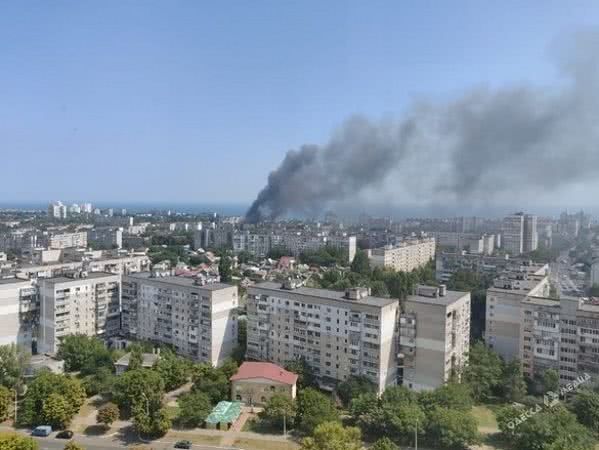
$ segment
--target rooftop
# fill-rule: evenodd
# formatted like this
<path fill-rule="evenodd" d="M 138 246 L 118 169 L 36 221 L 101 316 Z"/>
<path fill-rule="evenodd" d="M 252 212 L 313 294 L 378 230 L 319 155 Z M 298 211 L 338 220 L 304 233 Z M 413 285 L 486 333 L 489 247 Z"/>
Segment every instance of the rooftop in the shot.
<path fill-rule="evenodd" d="M 154 282 L 162 282 L 162 283 L 187 287 L 192 287 L 212 291 L 234 287 L 234 285 L 219 282 L 215 283 L 208 283 L 204 285 L 200 285 L 196 284 L 196 279 L 191 277 L 171 276 L 153 276 L 151 272 L 137 272 L 139 273 L 128 274 L 126 277 L 136 279 L 143 279 L 150 280 Z"/>
<path fill-rule="evenodd" d="M 22 283 L 30 283 L 30 280 L 18 278 L 4 278 L 0 279 L 0 285 L 6 285 Z"/>
<path fill-rule="evenodd" d="M 255 378 L 263 378 L 289 385 L 297 383 L 298 375 L 292 372 L 286 370 L 275 364 L 266 362 L 243 362 L 236 374 L 230 378 L 231 381 Z"/>
<path fill-rule="evenodd" d="M 437 305 L 448 306 L 456 302 L 465 296 L 470 294 L 467 292 L 455 291 L 447 290 L 445 294 L 446 295 L 433 297 L 420 295 L 408 295 L 406 301 L 407 302 L 412 302 L 416 303 Z"/>
<path fill-rule="evenodd" d="M 143 356 L 142 367 L 149 368 L 153 367 L 154 363 L 160 358 L 160 354 L 156 353 L 143 353 L 142 356 Z M 130 362 L 131 352 L 129 352 L 116 361 L 114 365 L 120 366 L 124 366 L 128 367 Z"/>
<path fill-rule="evenodd" d="M 74 277 L 61 276 L 43 279 L 44 283 L 54 284 L 76 282 L 84 282 L 87 280 L 91 280 L 112 277 L 118 277 L 118 275 L 113 273 L 105 272 L 87 272 L 87 275 L 83 277 L 73 278 Z"/>
<path fill-rule="evenodd" d="M 344 302 L 351 303 L 364 304 L 373 306 L 382 307 L 398 302 L 398 299 L 369 296 L 356 300 L 352 300 L 345 297 L 345 292 L 339 291 L 305 287 L 298 287 L 294 289 L 287 289 L 283 288 L 281 283 L 273 282 L 263 282 L 250 287 L 249 290 L 254 288 L 270 290 L 282 293 L 288 293 L 297 294 Z"/>

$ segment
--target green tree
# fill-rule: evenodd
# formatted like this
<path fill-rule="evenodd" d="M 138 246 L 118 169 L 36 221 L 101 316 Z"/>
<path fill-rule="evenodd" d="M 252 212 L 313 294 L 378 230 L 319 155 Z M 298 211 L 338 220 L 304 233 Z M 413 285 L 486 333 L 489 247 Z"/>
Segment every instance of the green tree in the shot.
<path fill-rule="evenodd" d="M 577 421 L 575 416 L 560 405 L 551 408 L 547 408 L 529 417 L 517 426 L 512 441 L 515 447 L 521 450 L 593 450 L 596 444 L 595 440 L 589 431 Z"/>
<path fill-rule="evenodd" d="M 33 439 L 14 432 L 0 432 L 0 450 L 39 450 L 39 446 L 35 440 Z"/>
<path fill-rule="evenodd" d="M 65 366 L 65 370 L 69 372 L 76 371 L 81 371 L 82 375 L 92 374 L 101 367 L 105 367 L 112 368 L 113 363 L 110 352 L 99 338 L 80 334 L 78 335 L 69 335 L 64 337 L 61 341 L 57 355 L 58 358 L 64 360 Z"/>
<path fill-rule="evenodd" d="M 169 350 L 161 351 L 160 357 L 154 365 L 154 369 L 158 372 L 164 382 L 166 391 L 170 391 L 178 388 L 185 384 L 190 378 L 193 364 L 189 360 L 177 356 L 176 354 Z"/>
<path fill-rule="evenodd" d="M 29 365 L 30 355 L 20 349 L 14 344 L 0 346 L 0 385 L 7 387 L 9 389 L 19 389 L 23 383 L 23 377 L 25 369 Z"/>
<path fill-rule="evenodd" d="M 232 276 L 231 259 L 227 256 L 222 256 L 220 259 L 218 268 L 219 268 L 220 281 L 224 283 L 230 283 L 232 280 Z"/>
<path fill-rule="evenodd" d="M 361 394 L 356 397 L 351 399 L 349 409 L 353 423 L 359 426 L 365 434 L 378 433 L 382 421 L 381 417 L 382 411 L 378 397 L 375 393 L 367 393 L 365 394 Z"/>
<path fill-rule="evenodd" d="M 106 394 L 110 393 L 114 385 L 116 376 L 113 373 L 111 368 L 105 367 L 100 367 L 92 374 L 87 375 L 82 378 L 82 384 L 87 395 L 91 396 L 99 394 Z"/>
<path fill-rule="evenodd" d="M 263 411 L 259 413 L 260 418 L 273 426 L 285 428 L 284 431 L 286 431 L 287 424 L 289 424 L 294 418 L 296 414 L 296 406 L 294 401 L 286 395 L 281 393 L 275 393 L 267 402 L 264 407 Z"/>
<path fill-rule="evenodd" d="M 228 399 L 230 395 L 230 386 L 228 373 L 223 366 L 217 369 L 208 364 L 201 364 L 194 367 L 192 378 L 194 383 L 192 389 L 194 391 L 204 392 L 210 399 L 211 403 L 215 404 L 222 400 Z"/>
<path fill-rule="evenodd" d="M 599 393 L 589 389 L 582 389 L 577 392 L 572 404 L 572 410 L 577 417 L 578 421 L 584 425 L 595 434 L 599 434 Z"/>
<path fill-rule="evenodd" d="M 383 437 L 383 438 L 377 440 L 370 448 L 370 450 L 400 450 L 400 447 L 387 437 Z"/>
<path fill-rule="evenodd" d="M 85 400 L 85 392 L 79 380 L 68 376 L 53 373 L 47 370 L 43 370 L 38 372 L 30 383 L 19 410 L 19 420 L 22 425 L 34 426 L 45 424 L 46 418 L 56 420 L 56 423 L 69 423 L 78 412 Z"/>
<path fill-rule="evenodd" d="M 515 436 L 516 430 L 516 426 L 519 421 L 520 417 L 524 411 L 524 408 L 521 406 L 510 405 L 506 405 L 499 408 L 496 413 L 496 419 L 498 427 L 502 434 L 507 437 L 511 438 Z"/>
<path fill-rule="evenodd" d="M 374 296 L 379 297 L 389 297 L 389 291 L 386 284 L 382 281 L 380 280 L 370 281 L 371 294 Z"/>
<path fill-rule="evenodd" d="M 527 386 L 523 374 L 520 363 L 517 359 L 506 364 L 503 371 L 503 394 L 506 401 L 513 402 L 517 402 L 522 400 L 526 394 Z"/>
<path fill-rule="evenodd" d="M 166 434 L 172 425 L 170 417 L 167 410 L 161 407 L 155 408 L 152 405 L 148 411 L 143 406 L 137 405 L 133 412 L 133 424 L 137 432 L 152 437 L 160 437 Z"/>
<path fill-rule="evenodd" d="M 477 401 L 487 401 L 501 389 L 504 370 L 504 363 L 500 356 L 494 352 L 482 341 L 476 341 L 470 348 L 468 365 L 463 369 L 463 381 L 469 385 L 474 399 Z"/>
<path fill-rule="evenodd" d="M 302 442 L 301 446 L 301 450 L 359 450 L 362 448 L 361 433 L 359 429 L 354 427 L 344 427 L 338 422 L 335 421 L 331 422 L 325 422 L 318 425 L 314 431 L 313 436 L 305 438 Z"/>
<path fill-rule="evenodd" d="M 351 399 L 357 397 L 362 394 L 375 392 L 376 388 L 370 379 L 364 376 L 351 376 L 337 385 L 336 392 L 345 406 L 349 405 Z"/>
<path fill-rule="evenodd" d="M 318 387 L 316 376 L 312 368 L 302 356 L 297 358 L 289 361 L 285 365 L 285 369 L 294 373 L 298 375 L 297 385 L 299 390 L 309 387 Z"/>
<path fill-rule="evenodd" d="M 43 423 L 50 425 L 54 428 L 63 429 L 69 424 L 73 416 L 70 412 L 68 402 L 63 395 L 56 393 L 51 393 L 43 402 L 42 412 Z"/>
<path fill-rule="evenodd" d="M 436 445 L 446 448 L 467 448 L 471 445 L 478 444 L 480 440 L 477 423 L 474 417 L 468 412 L 440 407 L 436 407 L 429 415 L 427 425 L 427 439 Z"/>
<path fill-rule="evenodd" d="M 144 351 L 142 346 L 135 344 L 130 347 L 129 362 L 127 368 L 128 371 L 135 371 L 143 368 L 143 355 Z"/>
<path fill-rule="evenodd" d="M 11 412 L 11 406 L 13 402 L 14 398 L 14 392 L 10 390 L 4 386 L 0 386 L 0 422 L 3 422 L 8 419 Z"/>
<path fill-rule="evenodd" d="M 136 407 L 142 406 L 145 408 L 148 404 L 160 406 L 164 392 L 164 382 L 158 373 L 151 369 L 138 369 L 128 371 L 117 377 L 113 392 L 113 402 L 118 405 L 124 417 L 129 416 Z"/>
<path fill-rule="evenodd" d="M 436 390 L 421 393 L 419 399 L 420 403 L 426 411 L 431 411 L 436 407 L 442 407 L 454 410 L 469 411 L 472 409 L 473 403 L 469 387 L 468 385 L 456 383 L 449 383 L 434 389 Z"/>
<path fill-rule="evenodd" d="M 553 392 L 558 393 L 559 389 L 560 380 L 558 371 L 554 369 L 546 369 L 543 374 L 543 380 L 542 378 L 544 393 Z"/>
<path fill-rule="evenodd" d="M 64 447 L 64 450 L 85 450 L 85 448 L 81 445 L 73 441 L 69 441 Z"/>
<path fill-rule="evenodd" d="M 351 264 L 351 271 L 357 273 L 361 275 L 367 276 L 370 274 L 370 270 L 369 259 L 366 252 L 362 250 L 358 250 L 355 255 L 353 260 Z"/>
<path fill-rule="evenodd" d="M 207 416 L 211 413 L 212 405 L 209 396 L 203 392 L 197 391 L 192 391 L 181 396 L 178 401 L 179 411 L 177 418 L 178 423 L 184 426 L 194 428 L 202 425 Z"/>
<path fill-rule="evenodd" d="M 336 408 L 332 401 L 326 396 L 317 390 L 312 388 L 306 388 L 298 395 L 297 416 L 299 424 L 301 430 L 306 433 L 312 433 L 318 425 L 327 422 L 339 421 L 339 416 Z"/>
<path fill-rule="evenodd" d="M 118 420 L 120 415 L 119 409 L 117 405 L 113 403 L 108 403 L 103 406 L 98 410 L 97 417 L 97 423 L 100 424 L 105 425 L 108 429 L 114 422 Z"/>

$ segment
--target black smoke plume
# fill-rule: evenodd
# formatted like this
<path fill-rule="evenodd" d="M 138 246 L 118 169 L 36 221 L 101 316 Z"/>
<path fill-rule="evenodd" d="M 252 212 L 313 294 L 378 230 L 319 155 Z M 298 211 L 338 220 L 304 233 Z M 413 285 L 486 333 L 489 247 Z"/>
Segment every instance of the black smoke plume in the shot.
<path fill-rule="evenodd" d="M 423 201 L 433 202 L 441 198 L 489 200 L 499 193 L 520 195 L 554 191 L 572 182 L 597 178 L 599 172 L 599 30 L 588 30 L 565 39 L 560 43 L 557 66 L 562 79 L 554 87 L 538 87 L 522 84 L 494 90 L 482 88 L 470 90 L 452 101 L 440 103 L 419 103 L 413 106 L 402 120 L 373 121 L 360 117 L 351 118 L 342 125 L 324 146 L 306 145 L 295 151 L 289 151 L 280 166 L 269 175 L 268 181 L 246 214 L 246 222 L 275 219 L 291 212 L 310 214 L 322 210 L 332 203 L 348 200 L 368 189 L 374 189 L 385 183 L 392 183 L 404 192 L 425 197 Z"/>

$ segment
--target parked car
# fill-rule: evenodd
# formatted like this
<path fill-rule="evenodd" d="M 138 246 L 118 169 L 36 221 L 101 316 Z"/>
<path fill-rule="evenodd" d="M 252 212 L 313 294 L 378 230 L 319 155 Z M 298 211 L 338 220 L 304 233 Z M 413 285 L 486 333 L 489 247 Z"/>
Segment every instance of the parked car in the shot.
<path fill-rule="evenodd" d="M 45 437 L 49 436 L 52 432 L 52 427 L 50 426 L 38 426 L 33 430 L 31 434 L 34 436 Z"/>
<path fill-rule="evenodd" d="M 192 445 L 192 442 L 188 440 L 180 440 L 182 441 L 177 441 L 174 446 L 174 448 L 181 449 L 191 449 Z"/>
<path fill-rule="evenodd" d="M 73 436 L 73 432 L 69 430 L 63 430 L 56 435 L 56 438 L 61 439 L 71 439 Z"/>

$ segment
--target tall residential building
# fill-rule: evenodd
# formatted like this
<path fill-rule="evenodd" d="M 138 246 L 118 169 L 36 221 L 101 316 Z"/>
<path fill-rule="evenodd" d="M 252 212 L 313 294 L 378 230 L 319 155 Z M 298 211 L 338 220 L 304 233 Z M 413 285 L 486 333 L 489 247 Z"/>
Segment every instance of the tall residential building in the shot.
<path fill-rule="evenodd" d="M 7 279 L 0 279 L 0 345 L 15 344 L 31 351 L 32 342 L 36 335 L 37 323 L 37 291 L 34 283 L 30 280 L 26 280 L 15 278 L 9 278 Z"/>
<path fill-rule="evenodd" d="M 506 252 L 512 256 L 517 256 L 523 253 L 524 249 L 524 216 L 521 212 L 513 215 L 508 216 L 503 219 L 502 230 L 502 247 Z"/>
<path fill-rule="evenodd" d="M 48 208 L 48 215 L 52 218 L 65 219 L 67 216 L 67 209 L 66 205 L 59 201 L 51 202 Z"/>
<path fill-rule="evenodd" d="M 527 253 L 536 250 L 538 246 L 537 221 L 537 215 L 528 215 L 528 214 L 524 216 L 523 235 L 523 252 Z"/>
<path fill-rule="evenodd" d="M 314 371 L 322 389 L 332 390 L 336 384 L 352 375 L 364 375 L 374 382 L 380 394 L 386 386 L 397 384 L 397 320 L 399 312 L 399 302 L 395 299 L 372 297 L 365 288 L 348 289 L 345 293 L 336 291 L 303 287 L 290 281 L 283 284 L 272 282 L 264 282 L 248 288 L 247 316 L 248 320 L 246 356 L 250 359 L 272 362 L 281 365 L 296 358 L 304 358 Z"/>
<path fill-rule="evenodd" d="M 123 277 L 123 312 L 122 317 L 123 331 L 132 337 L 172 345 L 178 354 L 188 356 L 196 361 L 209 363 L 215 366 L 221 365 L 232 353 L 237 344 L 238 327 L 236 313 L 239 303 L 237 287 L 222 283 L 202 284 L 192 278 L 169 276 L 164 277 L 148 272 L 127 275 Z"/>
<path fill-rule="evenodd" d="M 599 302 L 588 299 L 564 296 L 558 299 L 530 296 L 521 301 L 520 316 L 520 344 L 518 356 L 522 364 L 523 373 L 528 377 L 540 383 L 546 369 L 552 369 L 558 371 L 561 384 L 567 384 L 586 374 L 590 375 L 595 381 L 599 380 L 599 325 Z"/>
<path fill-rule="evenodd" d="M 40 325 L 38 345 L 39 351 L 45 353 L 55 353 L 58 349 L 62 337 L 74 334 L 82 334 L 90 336 L 110 336 L 115 335 L 120 331 L 121 275 L 105 273 L 93 273 L 77 272 L 71 277 L 59 277 L 39 280 L 40 310 Z"/>
<path fill-rule="evenodd" d="M 550 287 L 549 278 L 546 274 L 538 275 L 532 275 L 525 272 L 509 272 L 494 280 L 494 285 L 487 290 L 485 342 L 495 351 L 507 360 L 512 360 L 519 357 L 522 337 L 521 332 L 521 304 L 528 296 L 535 296 L 544 297 L 548 296 Z"/>
<path fill-rule="evenodd" d="M 592 262 L 591 271 L 591 286 L 597 284 L 599 284 L 599 257 L 594 257 Z"/>
<path fill-rule="evenodd" d="M 419 286 L 416 295 L 410 295 L 404 302 L 399 325 L 399 352 L 403 362 L 403 384 L 409 388 L 418 391 L 435 389 L 461 373 L 461 369 L 467 364 L 469 347 L 470 331 L 470 293 L 453 291 L 449 291 L 442 285 L 438 287 Z"/>
<path fill-rule="evenodd" d="M 399 271 L 409 272 L 413 270 L 424 266 L 429 262 L 435 259 L 435 238 L 422 238 L 424 239 L 407 240 L 395 245 L 390 245 L 379 248 L 372 249 L 368 251 L 371 267 L 390 268 Z"/>

